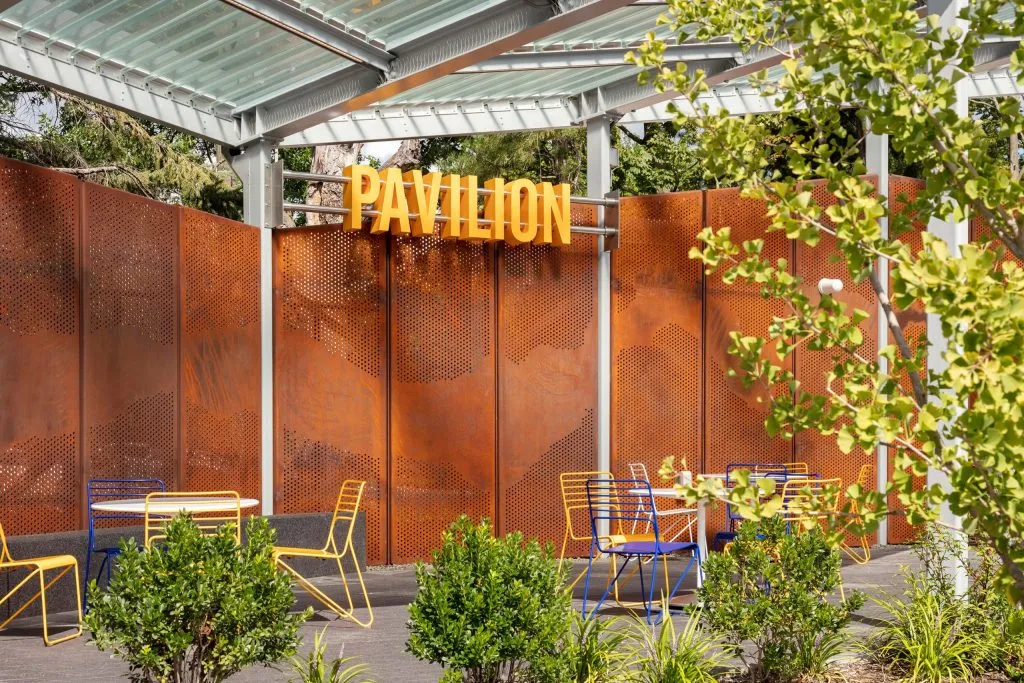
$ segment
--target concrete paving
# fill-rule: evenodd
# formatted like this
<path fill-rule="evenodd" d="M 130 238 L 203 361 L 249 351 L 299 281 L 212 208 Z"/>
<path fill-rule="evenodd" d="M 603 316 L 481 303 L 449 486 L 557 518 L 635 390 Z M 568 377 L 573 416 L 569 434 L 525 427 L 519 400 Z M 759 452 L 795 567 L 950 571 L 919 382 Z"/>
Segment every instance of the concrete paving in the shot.
<path fill-rule="evenodd" d="M 332 613 L 320 612 L 302 627 L 303 651 L 309 648 L 315 632 L 326 627 L 328 657 L 341 654 L 355 656 L 369 667 L 368 679 L 382 683 L 389 682 L 413 683 L 438 681 L 440 668 L 420 662 L 405 651 L 407 608 L 415 593 L 415 577 L 412 567 L 371 568 L 367 580 L 375 615 L 373 627 L 367 630 L 333 617 Z M 49 648 L 44 647 L 38 618 L 19 619 L 0 633 L 0 682 L 103 681 L 123 680 L 127 667 L 89 642 L 88 635 Z M 902 583 L 899 573 L 900 565 L 916 566 L 912 553 L 907 548 L 893 547 L 875 551 L 875 556 L 867 566 L 849 565 L 843 568 L 845 590 L 864 590 L 870 594 L 899 591 Z M 275 668 L 252 668 L 230 679 L 240 683 L 289 680 L 291 673 L 288 664 L 280 664 Z M 855 618 L 851 631 L 857 636 L 864 636 L 876 625 L 881 613 L 870 601 Z M 339 579 L 318 579 L 316 583 L 329 591 L 340 590 Z M 74 615 L 65 612 L 51 620 L 51 624 L 71 625 Z M 299 606 L 318 605 L 302 592 L 296 591 Z M 582 581 L 576 592 L 576 606 L 580 605 Z M 687 580 L 683 588 L 693 589 L 693 580 Z M 633 591 L 624 598 L 634 598 Z"/>

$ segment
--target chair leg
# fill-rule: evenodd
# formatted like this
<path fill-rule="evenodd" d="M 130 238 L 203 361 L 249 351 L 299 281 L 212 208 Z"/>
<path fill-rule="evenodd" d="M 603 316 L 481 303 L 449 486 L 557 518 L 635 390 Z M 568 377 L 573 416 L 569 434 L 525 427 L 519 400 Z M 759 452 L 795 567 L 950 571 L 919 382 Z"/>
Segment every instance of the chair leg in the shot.
<path fill-rule="evenodd" d="M 589 614 L 586 611 L 586 606 L 584 601 L 584 608 L 583 615 L 585 619 L 591 618 L 597 611 L 605 601 L 612 590 L 612 587 L 616 585 L 619 577 L 628 565 L 633 556 L 625 556 L 622 566 L 618 570 L 613 579 L 609 583 L 603 594 Z"/>
<path fill-rule="evenodd" d="M 85 610 L 88 611 L 88 583 L 90 575 L 91 563 L 91 557 L 93 549 L 93 532 L 91 528 L 90 530 L 87 548 L 86 563 L 83 584 L 83 590 L 85 598 Z"/>
<path fill-rule="evenodd" d="M 337 613 L 340 617 L 348 619 L 365 628 L 369 628 L 373 621 L 373 615 L 365 585 L 357 562 L 356 572 L 366 603 L 369 614 L 369 619 L 365 621 L 356 618 L 354 606 L 343 570 L 340 575 L 349 606 L 347 610 L 322 590 L 314 585 L 284 560 L 279 557 L 276 561 L 277 566 L 291 574 L 300 586 L 329 609 Z"/>

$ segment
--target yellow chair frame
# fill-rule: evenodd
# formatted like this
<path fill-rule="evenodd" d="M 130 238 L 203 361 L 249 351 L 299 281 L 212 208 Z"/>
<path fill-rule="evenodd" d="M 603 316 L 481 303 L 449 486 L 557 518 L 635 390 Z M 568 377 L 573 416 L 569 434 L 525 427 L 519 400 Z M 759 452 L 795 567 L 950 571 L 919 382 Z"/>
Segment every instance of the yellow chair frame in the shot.
<path fill-rule="evenodd" d="M 220 498 L 234 501 L 233 510 L 220 512 L 193 512 L 191 516 L 203 535 L 209 536 L 216 535 L 222 523 L 233 523 L 236 542 L 241 545 L 241 515 L 240 497 L 237 491 L 157 492 L 147 494 L 145 500 L 144 523 L 144 546 L 148 550 L 154 541 L 166 539 L 166 524 L 174 515 L 152 511 L 150 506 L 165 501 L 172 502 L 176 499 L 191 498 Z"/>
<path fill-rule="evenodd" d="M 807 462 L 798 461 L 787 464 L 786 469 L 787 473 L 798 474 L 803 474 L 805 475 L 809 473 L 809 467 Z"/>
<path fill-rule="evenodd" d="M 840 548 L 851 560 L 858 564 L 865 564 L 871 559 L 871 549 L 868 537 L 862 534 L 857 540 L 857 546 L 850 546 L 844 541 Z M 875 468 L 873 464 L 865 464 L 860 468 L 856 482 L 864 490 L 875 490 Z M 850 514 L 859 517 L 863 517 L 857 502 L 852 502 Z"/>
<path fill-rule="evenodd" d="M 346 618 L 365 628 L 369 628 L 373 622 L 373 611 L 352 541 L 354 524 L 366 483 L 365 481 L 345 480 L 341 486 L 328 532 L 327 540 L 323 548 L 303 548 L 278 546 L 273 549 L 273 558 L 276 565 L 294 576 L 297 583 L 311 595 L 342 618 Z M 337 564 L 348 607 L 343 607 L 304 577 L 284 559 L 295 557 L 325 560 L 334 560 Z M 368 613 L 368 620 L 362 621 L 355 617 L 355 606 L 342 563 L 344 557 L 351 557 L 355 567 L 355 571 Z M 340 550 L 335 539 L 335 528 L 338 522 L 347 522 L 348 524 Z"/>
<path fill-rule="evenodd" d="M 0 606 L 38 575 L 39 589 L 31 598 L 0 624 L 0 631 L 4 628 L 36 600 L 41 598 L 42 612 L 43 636 L 45 645 L 50 646 L 78 637 L 82 634 L 82 614 L 81 583 L 79 577 L 77 558 L 69 555 L 49 556 L 16 561 L 11 557 L 2 525 L 0 525 L 0 573 L 20 569 L 29 570 L 29 574 L 0 599 Z M 67 635 L 55 639 L 50 638 L 48 621 L 46 591 L 71 570 L 74 570 L 74 579 L 77 603 L 77 628 Z M 51 579 L 46 580 L 46 571 L 62 570 Z"/>
<path fill-rule="evenodd" d="M 560 487 L 565 517 L 565 532 L 559 558 L 559 569 L 564 560 L 569 541 L 585 541 L 592 543 L 594 539 L 590 526 L 589 509 L 586 487 L 586 481 L 593 479 L 614 479 L 614 475 L 609 471 L 581 471 L 577 472 L 564 472 L 560 474 Z M 587 527 L 585 534 L 573 527 L 573 512 L 583 511 L 587 513 L 586 519 Z M 584 569 L 572 582 L 567 588 L 571 591 L 586 574 Z"/>
<path fill-rule="evenodd" d="M 783 486 L 782 495 L 784 506 L 781 515 L 789 522 L 800 522 L 812 519 L 819 521 L 826 515 L 837 513 L 843 485 L 842 478 L 821 479 L 813 478 L 801 478 L 799 479 L 788 479 Z M 825 495 L 826 490 L 835 486 L 836 492 L 829 508 L 816 514 L 806 514 L 800 511 L 791 511 L 787 508 L 791 502 L 796 502 L 799 506 L 809 500 Z"/>

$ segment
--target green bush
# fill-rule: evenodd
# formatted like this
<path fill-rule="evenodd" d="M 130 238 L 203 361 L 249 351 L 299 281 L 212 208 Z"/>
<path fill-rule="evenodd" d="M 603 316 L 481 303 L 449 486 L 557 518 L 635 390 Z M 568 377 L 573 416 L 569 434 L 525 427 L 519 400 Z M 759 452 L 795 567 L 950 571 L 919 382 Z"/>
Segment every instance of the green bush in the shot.
<path fill-rule="evenodd" d="M 627 674 L 632 663 L 631 653 L 625 645 L 627 632 L 623 629 L 621 620 L 617 618 L 600 619 L 596 618 L 586 619 L 577 610 L 571 610 L 571 628 L 557 648 L 557 655 L 534 663 L 531 667 L 530 678 L 537 682 L 564 683 L 609 683 L 628 680 Z"/>
<path fill-rule="evenodd" d="M 294 599 L 289 578 L 274 567 L 271 556 L 275 535 L 264 518 L 253 518 L 248 524 L 248 544 L 237 545 L 233 525 L 224 526 L 216 536 L 204 536 L 187 514 L 168 522 L 166 542 L 149 550 L 140 550 L 133 541 L 123 541 L 118 566 L 106 593 L 101 593 L 94 580 L 89 587 L 93 599 L 84 621 L 100 650 L 110 649 L 129 665 L 131 681 L 142 681 L 218 683 L 248 665 L 272 663 L 295 653 L 299 627 L 310 612 L 290 614 Z"/>
<path fill-rule="evenodd" d="M 677 634 L 671 616 L 666 616 L 658 627 L 651 627 L 644 621 L 636 618 L 630 638 L 635 646 L 632 653 L 634 673 L 630 680 L 640 683 L 717 683 L 716 672 L 725 664 L 725 656 L 715 639 L 700 631 L 700 612 L 689 618 L 683 630 Z M 667 612 L 667 604 L 663 608 Z"/>
<path fill-rule="evenodd" d="M 1024 609 L 1012 603 L 998 580 L 1000 561 L 992 550 L 984 546 L 975 547 L 973 562 L 964 553 L 963 546 L 955 542 L 949 533 L 934 526 L 928 526 L 913 549 L 921 564 L 921 570 L 913 572 L 903 567 L 906 585 L 902 597 L 887 596 L 876 601 L 889 613 L 882 630 L 868 642 L 867 649 L 872 659 L 909 680 L 930 683 L 952 679 L 968 680 L 985 671 L 1001 672 L 1018 681 L 1024 680 Z M 969 582 L 966 596 L 957 596 L 952 569 L 959 566 L 967 568 Z"/>
<path fill-rule="evenodd" d="M 827 675 L 830 665 L 829 660 L 840 651 L 850 615 L 864 604 L 864 597 L 856 592 L 836 605 L 825 600 L 839 587 L 841 559 L 816 528 L 806 533 L 787 534 L 784 522 L 777 518 L 769 518 L 757 523 L 748 522 L 741 525 L 739 534 L 727 552 L 713 554 L 704 562 L 705 578 L 700 594 L 703 605 L 702 620 L 712 633 L 724 640 L 730 650 L 747 668 L 751 681 L 789 680 L 808 675 Z"/>
<path fill-rule="evenodd" d="M 461 671 L 464 682 L 480 683 L 529 679 L 532 665 L 537 675 L 551 667 L 549 659 L 556 656 L 570 629 L 571 596 L 563 589 L 564 576 L 549 546 L 543 547 L 535 541 L 524 542 L 520 533 L 512 533 L 502 538 L 494 538 L 489 522 L 485 519 L 477 525 L 463 515 L 443 535 L 441 548 L 433 553 L 433 565 L 419 564 L 416 572 L 419 591 L 410 607 L 408 651 L 421 660 L 441 664 L 445 669 Z M 449 671 L 444 680 L 456 679 Z"/>

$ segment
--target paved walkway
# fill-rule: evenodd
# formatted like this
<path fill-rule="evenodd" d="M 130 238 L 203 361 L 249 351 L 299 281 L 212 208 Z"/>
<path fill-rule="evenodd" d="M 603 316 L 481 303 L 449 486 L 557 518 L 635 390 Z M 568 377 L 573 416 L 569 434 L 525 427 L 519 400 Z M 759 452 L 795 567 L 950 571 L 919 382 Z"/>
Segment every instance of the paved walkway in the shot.
<path fill-rule="evenodd" d="M 369 666 L 370 679 L 382 683 L 413 683 L 437 681 L 441 669 L 420 662 L 405 652 L 407 607 L 415 592 L 415 579 L 412 567 L 372 569 L 366 577 L 374 607 L 375 621 L 371 630 L 365 630 L 343 621 L 333 619 L 330 613 L 320 612 L 302 627 L 303 642 L 307 650 L 315 632 L 327 626 L 327 654 L 332 657 L 340 653 L 356 656 Z M 105 681 L 122 680 L 127 668 L 119 661 L 97 650 L 85 636 L 50 648 L 44 647 L 37 618 L 18 621 L 0 633 L 0 682 Z M 902 583 L 897 571 L 900 564 L 913 564 L 913 555 L 905 547 L 876 552 L 876 557 L 866 566 L 849 565 L 843 569 L 846 590 L 860 589 L 876 594 L 880 590 L 897 591 Z M 287 664 L 276 668 L 249 669 L 230 680 L 240 682 L 287 681 L 291 675 Z M 855 619 L 853 631 L 862 633 L 871 629 L 879 615 L 878 608 L 869 603 Z M 339 588 L 338 580 L 321 579 L 316 582 L 329 590 Z M 305 594 L 297 593 L 300 606 L 315 605 Z M 70 613 L 56 617 L 51 623 L 70 624 Z"/>

